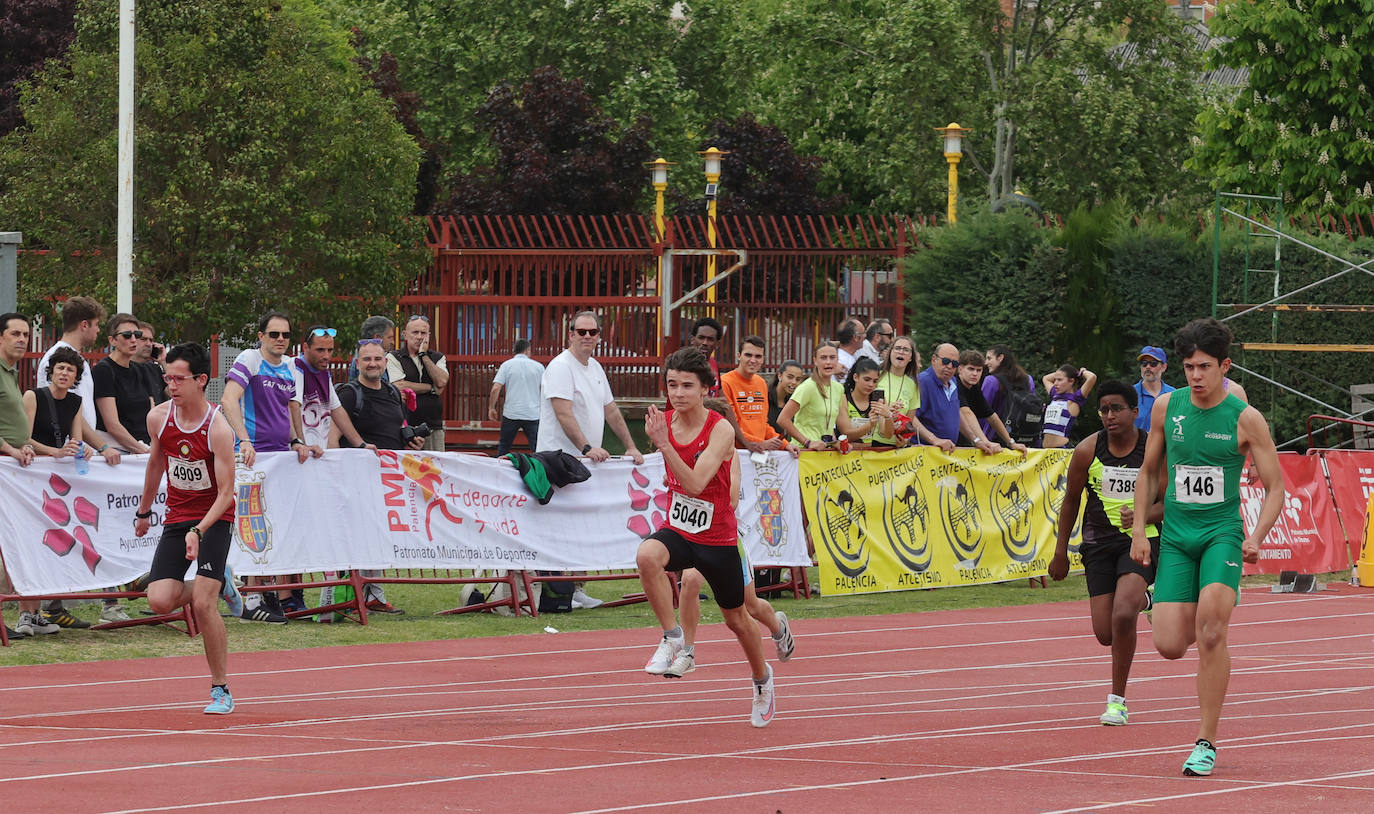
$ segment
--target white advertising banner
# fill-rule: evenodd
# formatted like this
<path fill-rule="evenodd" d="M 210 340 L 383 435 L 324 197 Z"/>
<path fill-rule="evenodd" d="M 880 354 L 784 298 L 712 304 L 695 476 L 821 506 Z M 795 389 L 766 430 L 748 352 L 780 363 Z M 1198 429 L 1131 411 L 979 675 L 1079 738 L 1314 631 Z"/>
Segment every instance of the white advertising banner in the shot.
<path fill-rule="evenodd" d="M 294 453 L 264 453 L 252 468 L 237 469 L 235 535 L 228 560 L 239 575 L 266 575 L 355 568 L 498 568 L 553 571 L 633 568 L 638 543 L 662 523 L 667 502 L 662 457 L 654 453 L 639 467 L 626 458 L 589 465 L 591 479 L 555 490 L 548 505 L 540 505 L 508 460 L 454 453 L 330 450 L 323 458 L 299 463 Z M 128 582 L 147 571 L 161 530 L 165 496 L 160 493 L 148 537 L 133 536 L 134 515 L 142 492 L 146 456 L 127 456 L 114 468 L 94 459 L 87 474 L 77 475 L 71 459 L 39 459 L 26 469 L 10 458 L 0 458 L 0 487 L 7 497 L 0 509 L 0 548 L 17 593 L 30 595 L 92 590 Z M 759 567 L 809 565 L 800 512 L 796 459 L 777 451 L 758 464 L 741 452 L 740 529 L 752 562 Z"/>

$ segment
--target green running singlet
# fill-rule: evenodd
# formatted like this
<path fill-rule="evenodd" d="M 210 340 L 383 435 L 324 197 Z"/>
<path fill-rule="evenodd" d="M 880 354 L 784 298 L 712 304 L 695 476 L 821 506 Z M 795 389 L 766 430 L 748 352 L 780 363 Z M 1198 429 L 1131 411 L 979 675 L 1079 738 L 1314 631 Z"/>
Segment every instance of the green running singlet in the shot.
<path fill-rule="evenodd" d="M 1214 583 L 1225 583 L 1238 592 L 1241 569 L 1241 546 L 1244 536 L 1240 510 L 1240 478 L 1246 458 L 1238 449 L 1238 418 L 1248 405 L 1229 393 L 1218 405 L 1203 410 L 1193 404 L 1188 390 L 1180 389 L 1171 393 L 1163 429 L 1168 466 L 1161 551 L 1155 600 L 1161 602 L 1196 602 L 1202 587 Z"/>

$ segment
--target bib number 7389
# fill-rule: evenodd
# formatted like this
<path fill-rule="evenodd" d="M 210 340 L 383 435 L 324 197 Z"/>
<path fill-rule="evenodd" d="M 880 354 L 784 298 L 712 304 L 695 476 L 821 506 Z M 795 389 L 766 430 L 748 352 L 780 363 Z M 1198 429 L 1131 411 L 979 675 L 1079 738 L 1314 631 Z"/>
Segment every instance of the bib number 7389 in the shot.
<path fill-rule="evenodd" d="M 673 492 L 669 509 L 669 525 L 678 530 L 695 534 L 708 530 L 712 524 L 714 503 Z"/>
<path fill-rule="evenodd" d="M 1209 504 L 1221 503 L 1224 499 L 1224 479 L 1222 467 L 1212 466 L 1199 466 L 1177 465 L 1175 469 L 1175 500 L 1180 503 Z"/>

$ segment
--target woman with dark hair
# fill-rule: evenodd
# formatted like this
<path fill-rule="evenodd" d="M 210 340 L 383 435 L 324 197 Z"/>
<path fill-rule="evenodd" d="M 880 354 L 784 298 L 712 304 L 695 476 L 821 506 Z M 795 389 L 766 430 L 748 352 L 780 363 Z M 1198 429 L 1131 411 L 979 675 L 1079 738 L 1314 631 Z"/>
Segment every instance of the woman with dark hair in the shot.
<path fill-rule="evenodd" d="M 1050 402 L 1045 411 L 1042 447 L 1047 448 L 1059 448 L 1068 445 L 1070 432 L 1097 380 L 1096 374 L 1085 368 L 1076 368 L 1068 363 L 1043 377 L 1042 382 L 1049 392 Z"/>
<path fill-rule="evenodd" d="M 59 458 L 75 455 L 84 442 L 92 446 L 85 454 L 100 453 L 111 466 L 120 462 L 120 454 L 88 427 L 81 411 L 82 397 L 74 391 L 82 376 L 84 361 L 78 352 L 69 347 L 59 347 L 48 358 L 46 376 L 50 385 L 25 392 L 23 402 L 30 425 L 30 441 L 38 454 Z"/>
<path fill-rule="evenodd" d="M 1002 420 L 1006 424 L 1011 406 L 1010 392 L 1015 391 L 1035 392 L 1034 379 L 1019 365 L 1015 352 L 1006 344 L 993 344 L 985 355 L 985 375 L 981 384 L 981 390 L 984 398 Z M 990 437 L 992 433 L 990 426 L 987 422 L 981 422 L 985 437 Z"/>
<path fill-rule="evenodd" d="M 849 421 L 859 436 L 848 436 L 849 441 L 867 440 L 876 434 L 891 436 L 890 416 L 892 412 L 885 401 L 885 394 L 876 392 L 880 377 L 880 366 L 867 356 L 859 356 L 851 369 L 844 385 Z"/>
<path fill-rule="evenodd" d="M 922 366 L 921 357 L 911 336 L 904 335 L 895 338 L 886 351 L 879 369 L 878 389 L 882 391 L 883 399 L 889 408 L 889 418 L 896 413 L 912 415 L 920 405 L 920 393 L 919 384 L 916 377 Z M 876 447 L 893 447 L 902 445 L 902 441 L 895 436 L 889 425 L 886 429 L 879 428 L 872 434 L 871 443 Z"/>
<path fill-rule="evenodd" d="M 806 377 L 803 367 L 796 360 L 787 360 L 782 363 L 779 368 L 768 388 L 769 402 L 768 423 L 781 434 L 782 430 L 778 423 L 778 418 L 786 404 L 797 387 Z"/>

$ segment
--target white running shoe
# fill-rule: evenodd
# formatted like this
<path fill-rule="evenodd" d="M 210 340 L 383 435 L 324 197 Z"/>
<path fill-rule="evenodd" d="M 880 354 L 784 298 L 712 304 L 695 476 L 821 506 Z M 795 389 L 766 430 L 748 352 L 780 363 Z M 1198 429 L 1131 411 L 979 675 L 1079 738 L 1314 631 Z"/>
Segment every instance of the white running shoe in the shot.
<path fill-rule="evenodd" d="M 792 656 L 795 644 L 786 614 L 778 611 L 776 615 L 781 627 L 781 635 L 774 639 L 778 659 L 782 662 L 788 661 Z"/>
<path fill-rule="evenodd" d="M 666 678 L 679 678 L 695 670 L 695 666 L 694 653 L 688 651 L 684 648 L 677 653 L 670 665 L 662 675 Z"/>
<path fill-rule="evenodd" d="M 19 622 L 14 630 L 24 636 L 36 636 L 42 634 L 55 634 L 61 631 L 61 627 L 44 616 L 40 610 L 33 612 L 21 612 Z"/>
<path fill-rule="evenodd" d="M 770 666 L 766 682 L 762 686 L 750 680 L 754 690 L 751 714 L 751 724 L 757 728 L 766 727 L 774 717 L 775 708 L 774 676 Z"/>
<path fill-rule="evenodd" d="M 683 637 L 671 638 L 664 634 L 654 654 L 645 666 L 645 672 L 652 675 L 664 675 L 685 644 Z"/>
<path fill-rule="evenodd" d="M 104 622 L 114 622 L 129 621 L 131 617 L 127 613 L 119 604 L 110 604 L 104 605 L 100 613 L 100 619 Z"/>
<path fill-rule="evenodd" d="M 582 589 L 577 589 L 573 592 L 571 606 L 575 609 L 590 609 L 598 607 L 605 603 L 603 600 L 589 596 Z"/>

